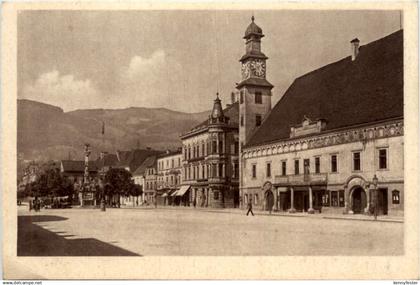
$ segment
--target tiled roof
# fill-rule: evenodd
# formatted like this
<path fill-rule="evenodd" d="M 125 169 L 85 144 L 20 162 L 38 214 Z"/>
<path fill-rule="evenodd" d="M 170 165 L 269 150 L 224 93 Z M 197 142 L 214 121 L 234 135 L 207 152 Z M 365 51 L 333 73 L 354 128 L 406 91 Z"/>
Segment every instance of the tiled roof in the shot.
<path fill-rule="evenodd" d="M 137 176 L 141 175 L 145 175 L 144 174 L 147 168 L 153 167 L 156 166 L 156 160 L 157 156 L 156 155 L 152 155 L 152 156 L 147 157 L 139 167 L 134 171 L 133 175 L 137 175 Z"/>
<path fill-rule="evenodd" d="M 350 56 L 341 60 L 318 69 L 296 79 L 270 113 L 261 126 L 252 136 L 246 146 L 255 146 L 289 138 L 290 132 L 290 127 L 300 124 L 305 116 L 313 120 L 320 119 L 326 120 L 326 127 L 324 131 L 328 131 L 363 124 L 403 117 L 403 31 L 402 30 L 360 47 L 359 54 L 353 62 Z"/>
<path fill-rule="evenodd" d="M 117 155 L 115 154 L 108 154 L 108 153 L 104 155 L 103 159 L 99 158 L 96 161 L 96 165 L 97 163 L 98 168 L 107 167 L 112 167 L 117 165 L 118 161 Z"/>
<path fill-rule="evenodd" d="M 236 87 L 238 89 L 245 85 L 258 86 L 267 87 L 271 89 L 273 86 L 273 85 L 263 78 L 259 78 L 251 77 L 239 83 Z"/>
<path fill-rule="evenodd" d="M 223 111 L 225 117 L 229 117 L 229 119 L 228 126 L 233 127 L 238 127 L 239 125 L 239 104 L 240 103 L 236 102 L 235 103 L 227 105 L 227 106 Z M 195 126 L 186 133 L 185 133 L 181 136 L 183 136 L 196 131 L 202 129 L 206 128 L 209 124 L 209 119 L 206 119 L 206 120 Z"/>
<path fill-rule="evenodd" d="M 162 153 L 157 156 L 158 158 L 162 158 L 170 156 L 180 155 L 182 153 L 182 149 L 179 149 L 175 150 L 168 150 Z"/>
<path fill-rule="evenodd" d="M 64 172 L 84 172 L 84 161 L 64 160 L 62 160 L 61 163 L 62 163 Z M 88 165 L 89 169 L 90 172 L 94 172 L 98 171 L 98 169 L 95 161 L 90 161 Z"/>
<path fill-rule="evenodd" d="M 152 155 L 156 155 L 161 153 L 161 151 L 159 151 L 151 149 L 133 149 L 135 150 L 127 151 L 120 151 L 118 155 L 120 159 L 118 163 L 115 165 L 118 167 L 129 167 L 130 172 L 132 172 L 136 170 L 146 159 L 148 157 Z"/>

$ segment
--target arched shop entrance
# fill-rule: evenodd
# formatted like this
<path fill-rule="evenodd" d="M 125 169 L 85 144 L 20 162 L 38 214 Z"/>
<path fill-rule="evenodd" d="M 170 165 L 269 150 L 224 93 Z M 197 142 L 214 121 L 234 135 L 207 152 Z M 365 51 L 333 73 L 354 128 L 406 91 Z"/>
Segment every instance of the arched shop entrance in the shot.
<path fill-rule="evenodd" d="M 272 191 L 273 187 L 271 182 L 268 181 L 263 184 L 262 189 L 261 189 L 264 196 L 263 210 L 267 211 L 271 211 L 273 210 L 274 202 L 274 195 Z"/>
<path fill-rule="evenodd" d="M 271 190 L 267 190 L 265 193 L 265 209 L 263 209 L 267 211 L 271 211 L 273 210 L 274 202 L 274 195 L 272 191 Z"/>
<path fill-rule="evenodd" d="M 353 188 L 353 189 L 351 192 L 352 205 L 352 209 L 353 213 L 358 214 L 363 213 L 367 205 L 367 199 L 366 194 L 363 188 L 358 186 L 358 187 Z"/>

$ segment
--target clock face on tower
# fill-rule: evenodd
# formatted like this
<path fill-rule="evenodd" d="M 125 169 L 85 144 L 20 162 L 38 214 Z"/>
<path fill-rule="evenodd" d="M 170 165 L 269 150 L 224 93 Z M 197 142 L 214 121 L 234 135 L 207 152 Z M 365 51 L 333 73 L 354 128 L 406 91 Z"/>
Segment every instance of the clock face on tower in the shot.
<path fill-rule="evenodd" d="M 243 80 L 248 78 L 250 76 L 250 72 L 249 65 L 248 63 L 243 63 L 241 67 L 242 78 Z"/>
<path fill-rule="evenodd" d="M 264 61 L 262 60 L 255 60 L 254 63 L 254 70 L 253 68 L 254 74 L 255 76 L 264 78 L 265 76 L 266 66 Z"/>
<path fill-rule="evenodd" d="M 243 63 L 241 68 L 242 74 L 242 78 L 243 80 L 248 78 L 251 76 L 263 78 L 265 78 L 266 68 L 265 61 L 260 59 L 254 59 L 244 63 Z"/>

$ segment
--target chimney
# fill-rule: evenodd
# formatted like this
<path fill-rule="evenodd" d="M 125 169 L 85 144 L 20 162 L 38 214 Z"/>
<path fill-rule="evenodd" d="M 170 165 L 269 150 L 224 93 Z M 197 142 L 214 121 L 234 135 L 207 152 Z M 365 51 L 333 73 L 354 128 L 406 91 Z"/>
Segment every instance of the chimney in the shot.
<path fill-rule="evenodd" d="M 354 61 L 357 57 L 359 53 L 359 43 L 360 43 L 359 39 L 356 38 L 354 39 L 350 42 L 351 44 L 351 53 L 352 61 Z"/>

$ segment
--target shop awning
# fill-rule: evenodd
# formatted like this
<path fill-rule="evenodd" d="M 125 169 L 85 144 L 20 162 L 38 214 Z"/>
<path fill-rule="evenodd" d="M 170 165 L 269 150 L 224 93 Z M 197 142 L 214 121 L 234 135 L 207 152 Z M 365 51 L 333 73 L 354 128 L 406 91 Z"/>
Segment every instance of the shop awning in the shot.
<path fill-rule="evenodd" d="M 161 195 L 161 197 L 165 197 L 168 196 L 167 193 L 165 193 Z"/>
<path fill-rule="evenodd" d="M 178 191 L 180 190 L 177 190 L 173 192 L 170 196 L 176 196 Z"/>
<path fill-rule="evenodd" d="M 176 196 L 182 196 L 189 190 L 191 186 L 189 185 L 183 185 L 177 192 Z"/>

